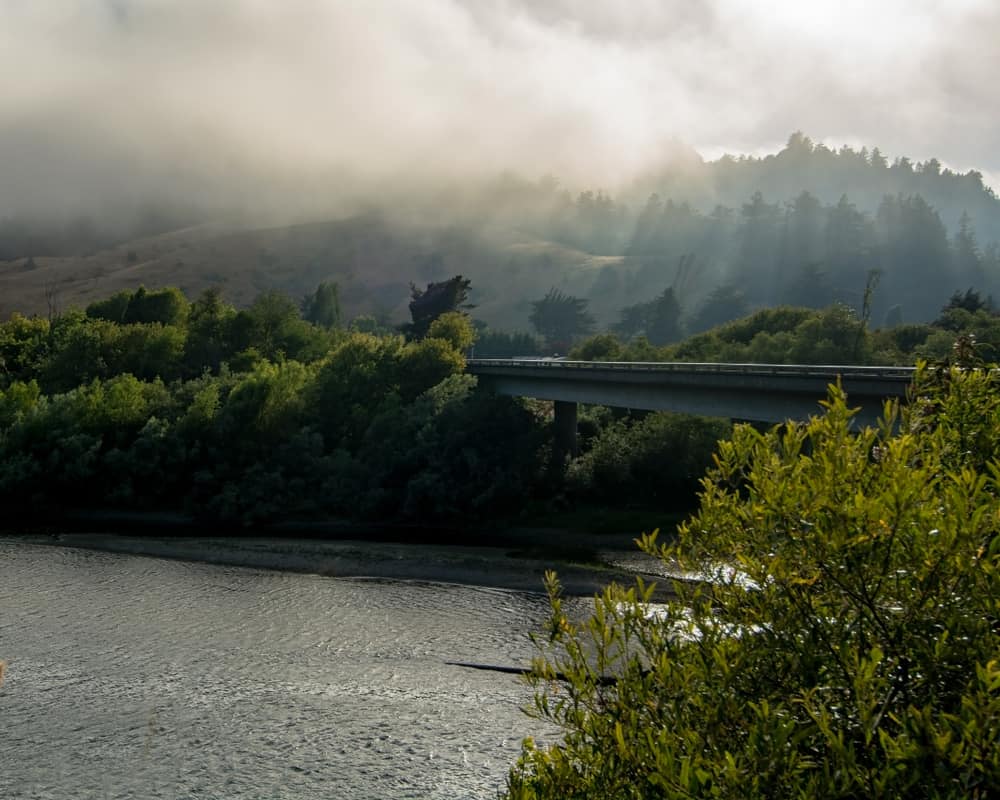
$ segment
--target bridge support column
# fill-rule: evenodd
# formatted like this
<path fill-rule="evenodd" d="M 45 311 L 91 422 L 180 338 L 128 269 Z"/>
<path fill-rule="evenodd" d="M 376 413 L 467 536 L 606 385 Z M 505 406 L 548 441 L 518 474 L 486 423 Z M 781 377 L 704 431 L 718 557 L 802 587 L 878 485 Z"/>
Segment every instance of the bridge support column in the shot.
<path fill-rule="evenodd" d="M 577 437 L 577 403 L 568 401 L 554 401 L 554 440 L 553 457 L 556 464 L 560 466 L 564 465 L 567 460 L 574 457 L 578 454 Z"/>

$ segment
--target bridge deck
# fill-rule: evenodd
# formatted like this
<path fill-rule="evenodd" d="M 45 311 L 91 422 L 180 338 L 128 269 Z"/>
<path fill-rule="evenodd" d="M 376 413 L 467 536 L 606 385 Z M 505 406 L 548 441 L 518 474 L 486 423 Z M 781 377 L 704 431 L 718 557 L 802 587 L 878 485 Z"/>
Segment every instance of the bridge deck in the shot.
<path fill-rule="evenodd" d="M 558 401 L 607 405 L 638 409 L 674 411 L 769 422 L 802 419 L 820 411 L 819 401 L 826 397 L 828 385 L 839 379 L 852 405 L 860 408 L 856 421 L 860 424 L 873 423 L 882 412 L 885 399 L 904 399 L 915 370 L 910 367 L 874 367 L 847 365 L 790 365 L 668 362 L 596 362 L 522 358 L 518 359 L 470 359 L 467 369 L 500 393 Z"/>

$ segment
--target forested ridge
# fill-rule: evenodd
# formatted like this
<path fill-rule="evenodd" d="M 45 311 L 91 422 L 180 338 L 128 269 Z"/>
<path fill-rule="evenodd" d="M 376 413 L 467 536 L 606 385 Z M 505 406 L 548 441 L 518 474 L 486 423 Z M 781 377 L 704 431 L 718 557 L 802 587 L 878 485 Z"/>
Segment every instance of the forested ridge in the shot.
<path fill-rule="evenodd" d="M 199 221 L 149 212 L 135 231 L 142 239 L 100 234 L 94 221 L 64 222 L 47 238 L 44 221 L 8 217 L 0 228 L 0 312 L 46 313 L 84 304 L 137 285 L 177 284 L 192 298 L 211 285 L 222 285 L 232 302 L 248 306 L 261 291 L 276 289 L 298 297 L 321 281 L 338 282 L 347 316 L 369 314 L 394 325 L 405 319 L 408 281 L 439 281 L 459 272 L 471 278 L 478 318 L 497 330 L 530 332 L 533 303 L 551 290 L 585 301 L 599 329 L 620 323 L 627 333 L 642 329 L 620 313 L 671 292 L 678 319 L 648 336 L 657 344 L 703 330 L 759 308 L 783 304 L 824 307 L 837 300 L 860 313 L 868 274 L 875 269 L 882 276 L 869 304 L 873 326 L 929 322 L 952 292 L 973 289 L 985 298 L 1000 293 L 1000 201 L 975 170 L 957 174 L 933 159 L 915 163 L 902 155 L 889 159 L 876 148 L 828 148 L 796 132 L 779 152 L 765 157 L 727 156 L 707 162 L 692 151 L 678 151 L 664 167 L 612 192 L 595 186 L 563 186 L 554 178 L 531 180 L 510 173 L 491 181 L 448 187 L 426 187 L 405 197 L 388 194 L 365 213 L 333 221 L 286 224 Z"/>
<path fill-rule="evenodd" d="M 697 158 L 633 187 L 629 203 L 599 192 L 585 192 L 560 207 L 552 222 L 555 237 L 593 253 L 624 256 L 621 265 L 607 265 L 597 272 L 590 287 L 558 287 L 587 300 L 598 317 L 633 333 L 637 325 L 625 315 L 615 320 L 622 307 L 633 307 L 670 291 L 677 305 L 675 327 L 659 331 L 660 344 L 738 317 L 755 308 L 786 304 L 819 308 L 836 301 L 861 312 L 868 275 L 875 269 L 882 279 L 870 298 L 870 313 L 876 325 L 929 322 L 940 308 L 941 299 L 956 291 L 972 289 L 987 297 L 1000 289 L 1000 202 L 978 173 L 955 174 L 933 159 L 915 164 L 902 156 L 891 163 L 877 150 L 842 148 L 837 152 L 795 133 L 781 152 L 762 158 L 725 158 L 706 163 Z"/>

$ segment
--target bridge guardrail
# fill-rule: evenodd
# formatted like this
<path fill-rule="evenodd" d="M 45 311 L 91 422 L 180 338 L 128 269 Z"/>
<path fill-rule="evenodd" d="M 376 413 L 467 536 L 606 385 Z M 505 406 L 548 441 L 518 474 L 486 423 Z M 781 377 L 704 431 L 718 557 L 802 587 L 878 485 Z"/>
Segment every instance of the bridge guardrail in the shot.
<path fill-rule="evenodd" d="M 606 362 L 561 360 L 542 358 L 473 359 L 467 361 L 468 367 L 501 367 L 564 370 L 597 370 L 647 372 L 689 372 L 698 373 L 812 377 L 877 378 L 911 380 L 915 371 L 913 367 L 839 365 L 790 365 L 746 363 L 685 362 Z"/>

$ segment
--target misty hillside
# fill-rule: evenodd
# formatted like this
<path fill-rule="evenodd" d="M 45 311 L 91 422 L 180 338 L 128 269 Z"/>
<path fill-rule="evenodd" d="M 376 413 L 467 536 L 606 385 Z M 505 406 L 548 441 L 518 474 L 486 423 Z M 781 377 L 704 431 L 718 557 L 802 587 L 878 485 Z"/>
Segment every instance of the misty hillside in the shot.
<path fill-rule="evenodd" d="M 533 183 L 508 174 L 490 183 L 412 197 L 406 205 L 332 221 L 285 225 L 209 222 L 122 240 L 85 222 L 52 227 L 8 219 L 0 227 L 0 318 L 16 310 L 44 315 L 87 303 L 126 287 L 176 285 L 192 297 L 209 286 L 219 286 L 230 301 L 245 306 L 260 292 L 274 287 L 298 299 L 322 281 L 338 282 L 346 317 L 369 314 L 393 323 L 405 319 L 410 283 L 423 284 L 459 273 L 471 278 L 474 315 L 496 328 L 528 330 L 532 305 L 551 288 L 587 300 L 600 328 L 619 322 L 623 310 L 649 301 L 671 286 L 687 330 L 737 316 L 751 308 L 785 303 L 819 307 L 836 300 L 858 309 L 871 269 L 881 273 L 873 299 L 874 324 L 931 319 L 951 292 L 971 288 L 1000 297 L 1000 202 L 976 171 L 957 175 L 933 160 L 915 165 L 903 157 L 890 162 L 877 150 L 829 149 L 795 133 L 780 152 L 763 158 L 729 157 L 705 162 L 692 151 L 674 153 L 669 166 L 612 195 L 601 190 L 568 191 L 550 177 Z M 143 225 L 170 227 L 170 216 Z"/>
<path fill-rule="evenodd" d="M 336 221 L 244 230 L 209 224 L 129 241 L 79 256 L 34 256 L 0 262 L 0 317 L 7 318 L 13 311 L 46 315 L 86 304 L 127 287 L 176 285 L 191 297 L 212 286 L 221 287 L 228 300 L 245 307 L 262 291 L 276 288 L 298 299 L 324 281 L 337 281 L 345 316 L 371 315 L 389 322 L 406 318 L 410 282 L 427 283 L 463 271 L 473 276 L 477 316 L 499 321 L 527 316 L 530 298 L 543 294 L 553 285 L 572 287 L 592 284 L 594 270 L 609 263 L 619 264 L 623 259 L 592 255 L 559 243 L 513 238 L 501 241 L 470 228 L 415 227 L 372 215 Z"/>
<path fill-rule="evenodd" d="M 806 190 L 825 204 L 836 204 L 844 194 L 861 210 L 875 213 L 886 195 L 920 195 L 937 210 L 948 228 L 956 227 L 962 214 L 967 213 L 982 239 L 989 241 L 1000 241 L 1000 202 L 993 190 L 984 185 L 983 175 L 975 169 L 962 173 L 947 169 L 935 158 L 917 164 L 905 156 L 889 158 L 877 147 L 856 149 L 846 146 L 834 150 L 797 131 L 790 136 L 784 148 L 777 153 L 763 157 L 726 156 L 714 161 L 704 161 L 690 150 L 685 158 L 675 157 L 667 168 L 637 181 L 630 194 L 640 202 L 653 193 L 687 202 L 703 211 L 709 211 L 716 205 L 739 209 L 758 190 L 771 203 L 789 200 Z"/>

